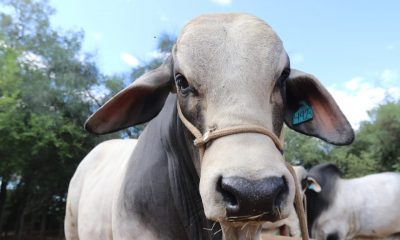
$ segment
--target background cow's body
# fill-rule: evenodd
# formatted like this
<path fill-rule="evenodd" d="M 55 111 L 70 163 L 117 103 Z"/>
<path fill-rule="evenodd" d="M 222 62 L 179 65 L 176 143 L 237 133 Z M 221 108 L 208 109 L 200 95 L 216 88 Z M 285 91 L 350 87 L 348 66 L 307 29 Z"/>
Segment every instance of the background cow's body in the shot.
<path fill-rule="evenodd" d="M 334 182 L 328 185 L 329 189 L 326 189 L 327 184 L 321 184 L 321 193 L 310 193 L 311 190 L 307 190 L 308 210 L 313 211 L 316 206 L 320 206 L 325 204 L 325 208 L 316 216 L 314 215 L 309 224 L 312 224 L 312 237 L 318 239 L 327 239 L 331 240 L 340 239 L 352 239 L 359 236 L 383 238 L 396 233 L 400 233 L 400 208 L 398 207 L 400 202 L 400 174 L 396 173 L 386 173 L 374 174 L 363 177 L 351 179 L 342 179 L 337 175 L 332 175 L 332 171 L 326 172 L 317 168 L 318 175 L 313 167 L 309 173 L 317 182 L 321 181 L 320 176 L 327 178 L 321 182 L 332 181 Z M 332 196 L 324 203 L 315 199 L 318 194 Z"/>

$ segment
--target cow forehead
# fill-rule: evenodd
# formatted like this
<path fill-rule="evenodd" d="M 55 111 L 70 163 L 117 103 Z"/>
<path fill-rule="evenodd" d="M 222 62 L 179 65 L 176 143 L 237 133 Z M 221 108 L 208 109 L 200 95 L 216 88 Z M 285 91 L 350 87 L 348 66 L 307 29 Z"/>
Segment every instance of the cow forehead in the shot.
<path fill-rule="evenodd" d="M 281 69 L 280 59 L 283 51 L 283 46 L 281 41 L 272 28 L 263 21 L 253 16 L 245 14 L 210 14 L 198 17 L 189 22 L 183 29 L 175 47 L 174 54 L 176 69 L 192 81 L 202 81 L 199 83 L 205 87 L 215 88 L 216 81 L 219 84 L 226 82 L 231 82 L 236 80 L 250 82 L 260 82 L 259 80 L 273 79 Z"/>

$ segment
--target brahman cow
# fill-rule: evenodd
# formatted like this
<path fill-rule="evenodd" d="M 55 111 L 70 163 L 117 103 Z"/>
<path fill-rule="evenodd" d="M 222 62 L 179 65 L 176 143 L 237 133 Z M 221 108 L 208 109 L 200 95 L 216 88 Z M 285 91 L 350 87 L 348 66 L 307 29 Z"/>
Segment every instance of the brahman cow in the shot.
<path fill-rule="evenodd" d="M 335 164 L 327 163 L 315 166 L 309 170 L 307 177 L 309 187 L 306 193 L 307 198 L 308 218 L 309 227 L 313 238 L 327 240 L 337 240 L 352 239 L 356 237 L 360 237 L 377 238 L 381 239 L 400 232 L 400 208 L 398 207 L 400 202 L 400 174 L 388 172 L 369 175 L 360 178 L 346 179 L 341 179 L 341 172 Z"/>
<path fill-rule="evenodd" d="M 107 102 L 88 119 L 85 127 L 91 133 L 104 134 L 151 120 L 137 142 L 118 140 L 104 143 L 94 149 L 81 164 L 70 183 L 66 212 L 65 227 L 67 239 L 203 239 L 220 238 L 221 231 L 225 239 L 260 239 L 262 221 L 277 221 L 288 217 L 293 205 L 294 193 L 294 179 L 287 168 L 282 155 L 282 143 L 279 139 L 284 123 L 295 130 L 305 134 L 315 136 L 334 144 L 347 144 L 353 141 L 354 133 L 349 123 L 331 96 L 314 76 L 290 68 L 289 59 L 278 36 L 264 21 L 247 14 L 234 13 L 230 14 L 211 14 L 200 16 L 192 20 L 184 27 L 170 55 L 160 67 L 146 73 Z"/>

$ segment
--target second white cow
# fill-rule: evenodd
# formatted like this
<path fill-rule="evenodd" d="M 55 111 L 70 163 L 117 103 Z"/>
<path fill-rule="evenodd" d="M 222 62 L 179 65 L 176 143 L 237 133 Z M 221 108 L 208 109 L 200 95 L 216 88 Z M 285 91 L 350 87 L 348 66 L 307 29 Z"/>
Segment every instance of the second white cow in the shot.
<path fill-rule="evenodd" d="M 368 175 L 363 177 L 351 179 L 342 179 L 340 170 L 333 164 L 320 164 L 310 169 L 307 179 L 309 186 L 306 192 L 308 211 L 308 222 L 312 237 L 316 239 L 333 240 L 351 239 L 358 237 L 380 238 L 381 239 L 400 232 L 400 174 L 391 172 Z"/>

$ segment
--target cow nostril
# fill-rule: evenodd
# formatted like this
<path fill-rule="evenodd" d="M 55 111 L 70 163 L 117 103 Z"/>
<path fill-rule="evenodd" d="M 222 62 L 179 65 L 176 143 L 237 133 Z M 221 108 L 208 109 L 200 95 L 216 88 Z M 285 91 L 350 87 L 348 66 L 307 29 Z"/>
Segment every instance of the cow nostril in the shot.
<path fill-rule="evenodd" d="M 217 191 L 220 192 L 223 198 L 223 203 L 226 210 L 226 216 L 235 221 L 239 221 L 247 219 L 249 216 L 256 217 L 260 220 L 274 221 L 278 219 L 280 210 L 287 197 L 289 190 L 286 179 L 283 177 L 272 176 L 257 180 L 252 180 L 239 177 L 222 177 L 218 179 L 217 186 Z"/>
<path fill-rule="evenodd" d="M 221 193 L 224 202 L 228 211 L 233 212 L 234 212 L 239 210 L 239 204 L 237 199 L 233 193 L 232 192 L 232 188 L 231 190 L 230 185 L 225 184 L 222 180 L 222 177 L 220 177 L 218 181 L 217 188 L 217 190 Z"/>
<path fill-rule="evenodd" d="M 282 181 L 278 188 L 274 203 L 274 208 L 280 208 L 281 206 L 281 205 L 287 197 L 289 190 L 287 182 L 285 178 L 283 177 L 282 176 Z"/>

